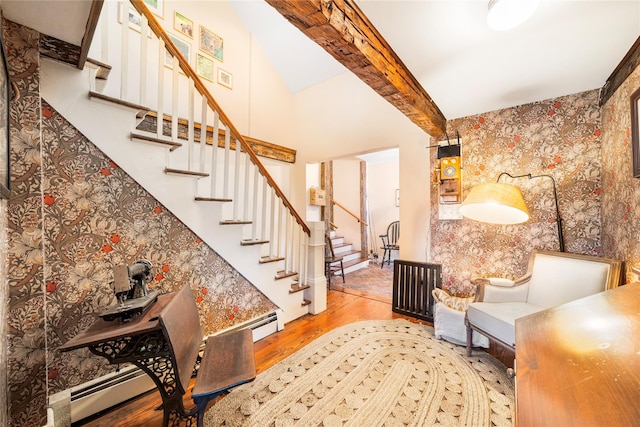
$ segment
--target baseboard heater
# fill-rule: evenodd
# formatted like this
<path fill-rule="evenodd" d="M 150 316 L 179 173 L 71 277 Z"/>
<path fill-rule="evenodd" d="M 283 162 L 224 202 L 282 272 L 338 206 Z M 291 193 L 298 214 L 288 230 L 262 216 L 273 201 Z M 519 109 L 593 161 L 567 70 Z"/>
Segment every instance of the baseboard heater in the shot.
<path fill-rule="evenodd" d="M 431 322 L 433 322 L 433 301 L 432 290 L 436 288 L 441 288 L 441 265 L 400 260 L 394 260 L 392 299 L 392 311 L 397 313 Z"/>
<path fill-rule="evenodd" d="M 155 384 L 150 377 L 137 367 L 130 365 L 115 372 L 84 383 L 70 389 L 71 399 L 71 422 L 76 422 L 105 410 L 111 407 L 126 401 L 155 388 Z M 281 310 L 276 310 L 267 314 L 219 332 L 220 334 L 236 330 L 248 328 L 252 330 L 254 343 L 263 338 L 284 328 Z M 49 400 L 55 414 L 57 408 L 51 402 L 63 402 L 54 395 Z M 68 394 L 68 390 L 61 392 Z"/>

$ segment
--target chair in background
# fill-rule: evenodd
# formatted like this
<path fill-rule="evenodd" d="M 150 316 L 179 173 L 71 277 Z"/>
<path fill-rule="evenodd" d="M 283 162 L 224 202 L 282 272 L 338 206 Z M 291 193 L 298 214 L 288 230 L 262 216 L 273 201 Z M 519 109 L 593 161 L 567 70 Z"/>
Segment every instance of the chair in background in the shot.
<path fill-rule="evenodd" d="M 385 261 L 386 257 L 388 265 L 390 265 L 391 257 L 391 251 L 395 250 L 399 250 L 399 244 L 400 230 L 399 221 L 395 221 L 390 223 L 387 229 L 387 233 L 383 235 L 379 235 L 382 241 L 382 245 L 381 247 L 384 251 L 382 259 L 381 268 L 383 268 Z"/>
<path fill-rule="evenodd" d="M 326 242 L 325 251 L 325 275 L 327 278 L 327 285 L 330 289 L 331 281 L 331 277 L 336 275 L 334 274 L 339 271 L 344 283 L 345 283 L 345 280 L 343 264 L 343 256 L 336 256 L 334 250 L 331 239 L 327 234 L 325 237 Z"/>

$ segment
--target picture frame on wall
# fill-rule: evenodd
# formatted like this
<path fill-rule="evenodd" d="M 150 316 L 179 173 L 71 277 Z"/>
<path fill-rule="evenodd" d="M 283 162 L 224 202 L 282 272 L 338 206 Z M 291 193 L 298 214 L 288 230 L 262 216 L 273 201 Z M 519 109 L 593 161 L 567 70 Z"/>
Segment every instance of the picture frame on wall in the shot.
<path fill-rule="evenodd" d="M 11 92 L 7 63 L 3 40 L 0 34 L 0 128 L 0 198 L 8 199 L 10 196 L 10 162 L 9 139 L 9 116 L 10 96 Z"/>
<path fill-rule="evenodd" d="M 177 31 L 190 38 L 193 38 L 193 34 L 194 30 L 193 29 L 194 25 L 192 21 L 183 15 L 176 11 L 174 14 L 174 29 Z"/>
<path fill-rule="evenodd" d="M 223 62 L 224 48 L 224 41 L 221 37 L 204 27 L 205 26 L 200 25 L 199 48 L 205 53 L 222 62 Z"/>
<path fill-rule="evenodd" d="M 218 73 L 217 80 L 218 84 L 219 84 L 230 89 L 234 88 L 233 87 L 233 78 L 232 74 L 227 71 L 220 68 L 218 68 Z"/>
<path fill-rule="evenodd" d="M 214 60 L 199 53 L 197 55 L 196 67 L 196 71 L 197 75 L 209 81 L 214 82 Z"/>
<path fill-rule="evenodd" d="M 128 16 L 129 28 L 130 28 L 138 32 L 142 32 L 141 31 L 142 18 L 140 14 L 127 3 L 124 9 L 128 9 Z M 123 11 L 123 3 L 118 3 L 118 22 L 122 25 L 124 12 Z"/>
<path fill-rule="evenodd" d="M 631 132 L 632 154 L 633 176 L 640 179 L 640 87 L 630 96 L 631 108 Z"/>
<path fill-rule="evenodd" d="M 190 60 L 191 44 L 188 42 L 172 34 L 168 33 L 168 35 L 171 40 L 177 48 L 180 53 L 182 54 L 189 64 L 191 64 Z M 165 50 L 165 66 L 172 68 L 173 66 L 173 59 L 171 55 L 168 50 Z"/>
<path fill-rule="evenodd" d="M 164 14 L 164 0 L 144 0 L 144 2 L 147 6 L 147 7 L 151 12 L 160 17 L 163 18 Z"/>

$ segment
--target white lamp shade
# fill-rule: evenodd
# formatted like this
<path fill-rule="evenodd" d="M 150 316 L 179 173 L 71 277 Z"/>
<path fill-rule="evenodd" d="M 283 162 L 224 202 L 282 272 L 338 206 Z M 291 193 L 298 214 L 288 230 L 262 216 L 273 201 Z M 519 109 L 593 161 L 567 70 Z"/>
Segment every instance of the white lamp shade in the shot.
<path fill-rule="evenodd" d="M 495 224 L 516 224 L 524 222 L 529 219 L 529 213 L 524 201 L 522 194 L 518 187 L 510 184 L 500 183 L 486 183 L 474 186 L 462 203 L 459 210 L 464 217 L 478 221 Z"/>
<path fill-rule="evenodd" d="M 487 22 L 492 29 L 501 31 L 514 28 L 524 22 L 532 16 L 539 4 L 539 0 L 489 0 Z"/>

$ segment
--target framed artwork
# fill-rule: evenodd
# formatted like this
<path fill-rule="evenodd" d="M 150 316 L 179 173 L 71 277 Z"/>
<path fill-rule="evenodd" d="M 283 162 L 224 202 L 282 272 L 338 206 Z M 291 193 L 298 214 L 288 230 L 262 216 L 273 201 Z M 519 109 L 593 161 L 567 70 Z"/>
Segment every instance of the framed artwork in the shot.
<path fill-rule="evenodd" d="M 640 87 L 631 96 L 630 100 L 631 102 L 631 124 L 632 142 L 633 176 L 640 179 L 640 104 Z"/>
<path fill-rule="evenodd" d="M 156 15 L 162 18 L 164 14 L 163 12 L 164 10 L 164 0 L 144 0 L 144 3 L 147 5 L 148 9 Z"/>
<path fill-rule="evenodd" d="M 222 69 L 218 68 L 218 76 L 217 80 L 218 84 L 219 84 L 228 88 L 231 89 L 233 88 L 233 78 L 232 74 Z"/>
<path fill-rule="evenodd" d="M 187 36 L 193 39 L 193 21 L 190 20 L 183 15 L 178 12 L 174 12 L 174 29 Z"/>
<path fill-rule="evenodd" d="M 201 25 L 200 26 L 200 32 L 199 47 L 203 52 L 208 54 L 218 60 L 223 62 L 223 39 L 219 36 Z"/>
<path fill-rule="evenodd" d="M 129 27 L 137 32 L 141 32 L 142 19 L 140 14 L 132 7 L 130 7 L 128 1 L 124 8 L 128 10 L 128 17 Z M 123 4 L 121 1 L 118 5 L 118 22 L 122 24 L 123 20 Z"/>
<path fill-rule="evenodd" d="M 203 78 L 212 82 L 214 81 L 214 62 L 212 59 L 198 53 L 197 56 L 196 67 L 196 71 L 197 75 Z"/>
<path fill-rule="evenodd" d="M 169 37 L 178 50 L 184 57 L 190 64 L 190 58 L 191 44 L 188 42 L 177 37 L 172 34 L 168 33 Z M 171 55 L 167 49 L 165 52 L 165 66 L 172 67 L 173 65 L 173 59 Z"/>
<path fill-rule="evenodd" d="M 10 85 L 7 62 L 4 47 L 4 42 L 0 35 L 0 128 L 0 198 L 4 198 L 8 199 L 10 195 L 10 176 L 9 161 L 10 157 L 9 148 L 9 113 L 10 91 Z"/>

